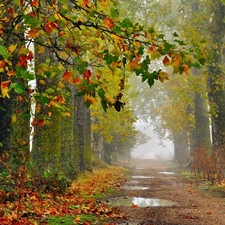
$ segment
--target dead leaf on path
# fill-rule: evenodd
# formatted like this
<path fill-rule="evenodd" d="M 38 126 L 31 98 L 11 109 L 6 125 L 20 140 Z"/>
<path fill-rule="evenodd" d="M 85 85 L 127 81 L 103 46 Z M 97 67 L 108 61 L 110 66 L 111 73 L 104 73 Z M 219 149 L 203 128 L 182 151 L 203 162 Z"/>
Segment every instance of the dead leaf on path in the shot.
<path fill-rule="evenodd" d="M 132 204 L 132 208 L 139 208 L 139 206 L 135 204 Z"/>
<path fill-rule="evenodd" d="M 212 215 L 212 212 L 211 211 L 207 211 L 206 214 L 208 215 Z"/>

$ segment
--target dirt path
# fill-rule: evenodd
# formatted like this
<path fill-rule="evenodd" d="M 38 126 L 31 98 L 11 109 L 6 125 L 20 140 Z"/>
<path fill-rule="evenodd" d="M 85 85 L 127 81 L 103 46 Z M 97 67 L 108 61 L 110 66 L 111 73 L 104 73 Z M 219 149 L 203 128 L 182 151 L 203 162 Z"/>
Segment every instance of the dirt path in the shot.
<path fill-rule="evenodd" d="M 158 172 L 173 172 L 174 168 L 171 164 L 150 160 L 136 160 L 135 163 L 137 164 L 136 168 L 129 177 L 125 185 L 128 186 L 141 186 L 149 189 L 143 190 L 122 190 L 119 197 L 121 197 L 125 200 L 130 197 L 141 197 L 163 199 L 172 201 L 175 204 L 171 206 L 143 207 L 136 207 L 136 205 L 125 206 L 119 206 L 118 209 L 119 210 L 127 215 L 127 220 L 121 219 L 122 220 L 113 221 L 109 224 L 130 225 L 225 225 L 225 198 L 219 198 L 206 195 L 202 192 L 196 191 L 196 184 L 188 182 L 176 174 L 164 174 Z M 153 178 L 137 178 L 131 176 L 150 176 Z"/>

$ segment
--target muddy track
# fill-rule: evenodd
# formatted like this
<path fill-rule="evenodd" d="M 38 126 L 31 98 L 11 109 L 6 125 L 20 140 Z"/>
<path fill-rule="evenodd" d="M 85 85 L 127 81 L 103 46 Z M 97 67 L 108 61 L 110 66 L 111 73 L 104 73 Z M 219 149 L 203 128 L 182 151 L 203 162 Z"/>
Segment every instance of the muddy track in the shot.
<path fill-rule="evenodd" d="M 194 182 L 190 182 L 184 179 L 175 172 L 175 168 L 172 164 L 153 160 L 135 160 L 136 165 L 136 169 L 133 170 L 131 175 L 127 179 L 126 184 L 126 189 L 121 189 L 121 192 L 116 196 L 114 196 L 117 201 L 120 196 L 125 202 L 134 197 L 143 198 L 161 199 L 168 200 L 173 205 L 165 206 L 152 206 L 138 207 L 134 204 L 132 202 L 125 206 L 121 206 L 117 207 L 120 212 L 124 213 L 127 217 L 127 219 L 123 219 L 110 221 L 110 224 L 127 225 L 225 225 L 225 198 L 214 197 L 206 195 L 198 190 L 196 190 L 197 184 Z M 151 178 L 137 178 L 131 176 L 146 176 Z M 137 185 L 141 190 L 132 190 Z M 165 174 L 159 172 L 170 172 Z"/>

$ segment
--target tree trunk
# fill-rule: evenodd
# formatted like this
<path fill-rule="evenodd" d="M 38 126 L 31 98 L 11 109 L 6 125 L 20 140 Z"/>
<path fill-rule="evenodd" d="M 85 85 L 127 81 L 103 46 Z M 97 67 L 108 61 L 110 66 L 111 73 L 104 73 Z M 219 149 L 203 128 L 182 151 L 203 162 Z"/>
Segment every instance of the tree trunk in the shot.
<path fill-rule="evenodd" d="M 174 160 L 181 164 L 184 164 L 188 162 L 189 157 L 189 153 L 188 136 L 188 132 L 185 130 L 184 129 L 182 133 L 175 133 L 174 131 L 174 142 Z"/>
<path fill-rule="evenodd" d="M 74 113 L 74 120 L 75 124 L 74 129 L 74 138 L 75 136 L 74 143 L 74 147 L 78 150 L 79 158 L 78 166 L 80 171 L 88 170 L 92 170 L 92 166 L 91 163 L 92 159 L 91 142 L 91 120 L 90 111 L 84 104 L 84 100 L 80 97 L 75 97 L 75 104 L 77 108 Z"/>
<path fill-rule="evenodd" d="M 220 149 L 224 147 L 225 141 L 225 94 L 223 81 L 224 79 L 224 73 L 222 69 L 223 61 L 224 33 L 225 29 L 224 24 L 225 9 L 224 5 L 222 5 L 221 1 L 217 0 L 218 1 L 214 1 L 214 15 L 212 19 L 211 31 L 210 33 L 212 44 L 213 49 L 211 49 L 211 53 L 212 59 L 209 63 L 208 68 L 208 85 L 209 89 L 208 96 L 210 101 L 210 105 L 212 126 L 212 139 L 213 149 Z"/>

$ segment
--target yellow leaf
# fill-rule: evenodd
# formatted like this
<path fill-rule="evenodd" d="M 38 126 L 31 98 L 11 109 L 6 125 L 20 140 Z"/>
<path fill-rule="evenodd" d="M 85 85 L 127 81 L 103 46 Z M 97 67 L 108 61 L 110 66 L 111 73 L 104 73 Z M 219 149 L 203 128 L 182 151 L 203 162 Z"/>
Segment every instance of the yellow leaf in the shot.
<path fill-rule="evenodd" d="M 159 59 L 161 55 L 159 52 L 151 52 L 151 60 Z"/>
<path fill-rule="evenodd" d="M 24 46 L 22 46 L 18 54 L 19 55 L 25 55 L 29 53 L 29 49 L 28 49 Z"/>
<path fill-rule="evenodd" d="M 17 44 L 11 44 L 8 48 L 8 50 L 10 54 L 13 53 L 17 46 Z"/>
<path fill-rule="evenodd" d="M 146 35 L 149 41 L 152 42 L 152 37 L 150 33 L 146 33 Z"/>
<path fill-rule="evenodd" d="M 46 83 L 45 81 L 41 79 L 40 81 L 39 79 L 39 83 L 43 85 L 47 84 Z"/>
<path fill-rule="evenodd" d="M 12 116 L 12 123 L 16 123 L 17 119 L 16 120 L 16 115 L 14 113 Z"/>
<path fill-rule="evenodd" d="M 159 74 L 159 79 L 163 84 L 164 80 L 169 80 L 169 74 L 165 72 L 161 71 Z"/>
<path fill-rule="evenodd" d="M 120 37 L 114 34 L 111 34 L 110 36 L 113 40 L 114 38 L 114 40 L 116 43 L 120 43 L 123 39 Z"/>

